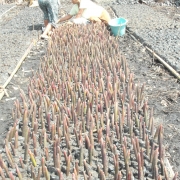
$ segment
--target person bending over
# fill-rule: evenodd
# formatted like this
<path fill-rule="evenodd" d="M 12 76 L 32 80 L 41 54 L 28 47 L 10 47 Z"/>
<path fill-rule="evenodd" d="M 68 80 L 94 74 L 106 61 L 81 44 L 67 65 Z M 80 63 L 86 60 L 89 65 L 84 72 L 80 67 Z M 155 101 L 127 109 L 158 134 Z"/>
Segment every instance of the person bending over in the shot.
<path fill-rule="evenodd" d="M 60 1 L 58 0 L 38 0 L 39 6 L 43 12 L 44 14 L 44 23 L 45 29 L 42 35 L 41 36 L 42 40 L 44 38 L 48 38 L 48 34 L 52 29 L 56 27 L 56 24 L 58 20 L 58 14 L 60 5 Z"/>
<path fill-rule="evenodd" d="M 75 17 L 72 21 L 77 24 L 80 24 L 87 23 L 87 21 L 96 22 L 103 22 L 107 25 L 110 20 L 111 19 L 109 14 L 102 6 L 98 5 L 90 0 L 72 0 L 73 5 L 74 4 L 68 15 L 65 15 L 67 16 L 60 18 L 58 22 L 62 22 L 71 19 L 74 15 Z"/>

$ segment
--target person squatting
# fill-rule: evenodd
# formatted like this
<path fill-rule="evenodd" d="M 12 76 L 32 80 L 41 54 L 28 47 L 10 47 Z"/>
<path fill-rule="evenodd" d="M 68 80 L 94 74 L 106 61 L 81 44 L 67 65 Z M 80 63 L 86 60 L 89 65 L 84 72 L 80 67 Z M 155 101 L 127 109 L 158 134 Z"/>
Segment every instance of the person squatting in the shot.
<path fill-rule="evenodd" d="M 39 4 L 40 7 L 44 14 L 44 23 L 45 29 L 42 35 L 41 36 L 42 40 L 44 38 L 48 38 L 48 32 L 49 34 L 52 30 L 52 29 L 56 28 L 57 24 L 57 23 L 61 23 L 68 20 L 72 19 L 72 21 L 70 22 L 77 24 L 86 24 L 90 22 L 102 22 L 107 25 L 111 18 L 110 17 L 109 13 L 101 6 L 90 0 L 72 0 L 73 6 L 70 11 L 67 15 L 63 17 L 58 20 L 58 13 L 60 4 L 59 0 L 38 0 Z"/>

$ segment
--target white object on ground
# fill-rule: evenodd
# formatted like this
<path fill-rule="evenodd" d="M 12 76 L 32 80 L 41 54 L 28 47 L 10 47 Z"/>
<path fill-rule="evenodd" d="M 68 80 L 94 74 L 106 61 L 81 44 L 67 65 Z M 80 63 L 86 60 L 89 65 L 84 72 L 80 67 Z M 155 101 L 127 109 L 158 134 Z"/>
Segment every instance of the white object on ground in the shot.
<path fill-rule="evenodd" d="M 80 18 L 76 18 L 72 20 L 73 23 L 78 24 L 88 24 L 90 21 L 82 17 Z"/>
<path fill-rule="evenodd" d="M 22 4 L 23 2 L 23 0 L 17 0 L 16 3 L 18 5 Z"/>
<path fill-rule="evenodd" d="M 33 1 L 32 5 L 28 6 L 31 7 L 35 7 L 39 6 L 38 1 Z"/>
<path fill-rule="evenodd" d="M 16 97 L 12 97 L 14 98 L 6 98 L 5 101 L 10 101 L 11 99 L 11 101 L 16 99 Z"/>

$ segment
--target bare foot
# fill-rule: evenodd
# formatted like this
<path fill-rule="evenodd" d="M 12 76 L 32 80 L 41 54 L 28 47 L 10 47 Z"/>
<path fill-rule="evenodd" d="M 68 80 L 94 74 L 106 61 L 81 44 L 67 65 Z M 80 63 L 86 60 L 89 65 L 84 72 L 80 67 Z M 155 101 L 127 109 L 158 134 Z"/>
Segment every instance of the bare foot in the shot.
<path fill-rule="evenodd" d="M 53 32 L 51 30 L 50 32 L 49 30 L 48 35 L 51 36 Z"/>
<path fill-rule="evenodd" d="M 45 35 L 41 35 L 41 39 L 49 39 L 49 36 Z"/>

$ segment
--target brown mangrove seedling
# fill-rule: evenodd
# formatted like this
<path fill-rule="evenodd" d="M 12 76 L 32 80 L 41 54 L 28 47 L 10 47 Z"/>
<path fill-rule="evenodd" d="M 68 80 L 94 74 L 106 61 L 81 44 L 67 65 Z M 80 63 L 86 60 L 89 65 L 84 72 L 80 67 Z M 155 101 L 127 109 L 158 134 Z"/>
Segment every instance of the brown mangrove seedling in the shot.
<path fill-rule="evenodd" d="M 61 179 L 73 179 L 75 180 L 84 178 L 89 180 L 97 178 L 101 180 L 109 179 L 120 180 L 122 179 L 131 180 L 135 178 L 144 179 L 146 175 L 150 178 L 157 180 L 169 180 L 167 171 L 164 165 L 165 147 L 163 144 L 163 128 L 161 124 L 154 134 L 154 126 L 153 109 L 149 110 L 148 102 L 145 98 L 144 91 L 146 85 L 135 84 L 135 80 L 134 75 L 131 71 L 125 58 L 119 51 L 119 42 L 114 36 L 110 36 L 110 33 L 105 26 L 92 23 L 85 26 L 65 24 L 55 29 L 47 45 L 46 55 L 42 58 L 40 66 L 38 70 L 29 80 L 27 96 L 21 89 L 20 91 L 21 101 L 16 99 L 12 113 L 14 123 L 8 130 L 4 143 L 5 151 L 2 151 L 0 157 L 0 175 L 2 180 L 7 179 L 32 179 L 37 180 L 44 179 L 48 180 L 52 178 Z M 22 150 L 23 158 L 16 158 Z M 27 173 L 27 167 L 30 171 L 31 166 L 31 173 Z M 174 180 L 177 178 L 177 174 L 175 174 Z M 62 154 L 63 149 L 64 157 Z"/>

